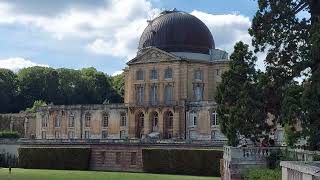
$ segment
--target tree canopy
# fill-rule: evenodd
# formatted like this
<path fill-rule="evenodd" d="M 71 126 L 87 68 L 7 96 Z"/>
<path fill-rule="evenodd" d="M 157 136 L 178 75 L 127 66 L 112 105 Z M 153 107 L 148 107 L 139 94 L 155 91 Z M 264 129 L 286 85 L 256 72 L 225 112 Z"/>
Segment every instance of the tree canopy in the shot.
<path fill-rule="evenodd" d="M 40 100 L 49 104 L 63 104 L 67 105 L 74 104 L 100 104 L 104 102 L 121 102 L 122 98 L 116 89 L 112 87 L 113 78 L 98 71 L 94 68 L 84 68 L 80 70 L 67 69 L 63 68 L 59 69 L 55 69 L 46 67 L 28 67 L 20 70 L 17 74 L 7 69 L 0 69 L 0 113 L 17 112 L 32 106 L 36 102 Z"/>

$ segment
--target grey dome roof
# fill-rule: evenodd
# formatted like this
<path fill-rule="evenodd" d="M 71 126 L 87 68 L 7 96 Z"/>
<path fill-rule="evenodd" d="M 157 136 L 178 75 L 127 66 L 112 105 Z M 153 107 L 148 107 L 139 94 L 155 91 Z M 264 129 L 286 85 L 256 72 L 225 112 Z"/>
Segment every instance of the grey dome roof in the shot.
<path fill-rule="evenodd" d="M 200 20 L 194 16 L 184 12 L 174 10 L 172 11 L 166 11 L 162 12 L 160 16 L 149 22 L 148 26 L 145 29 L 140 38 L 138 50 L 140 51 L 148 47 L 156 47 L 163 50 L 167 52 L 187 52 L 209 54 L 209 49 L 214 49 L 215 47 L 214 41 L 211 33 L 205 24 Z"/>

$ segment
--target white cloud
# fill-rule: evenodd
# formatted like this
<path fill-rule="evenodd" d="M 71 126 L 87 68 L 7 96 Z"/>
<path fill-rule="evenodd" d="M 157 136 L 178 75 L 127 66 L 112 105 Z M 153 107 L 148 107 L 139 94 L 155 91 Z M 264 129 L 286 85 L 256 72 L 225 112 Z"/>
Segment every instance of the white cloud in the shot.
<path fill-rule="evenodd" d="M 16 57 L 16 58 L 0 59 L 0 68 L 4 68 L 9 69 L 15 72 L 18 72 L 20 69 L 28 67 L 37 66 L 50 67 L 47 65 L 43 64 L 39 64 L 26 59 L 20 57 Z"/>
<path fill-rule="evenodd" d="M 117 70 L 119 71 L 114 71 L 116 72 L 112 73 L 112 76 L 115 76 L 120 74 L 123 73 L 123 70 Z"/>
<path fill-rule="evenodd" d="M 160 10 L 154 7 L 150 0 L 112 0 L 105 1 L 104 5 L 97 6 L 94 8 L 77 8 L 77 6 L 71 6 L 67 9 L 62 11 L 58 11 L 57 14 L 49 16 L 45 14 L 20 12 L 12 9 L 15 8 L 13 4 L 0 2 L 0 24 L 7 23 L 16 23 L 39 28 L 46 32 L 50 33 L 53 37 L 62 40 L 70 38 L 83 39 L 85 43 L 83 46 L 86 52 L 101 55 L 109 55 L 129 59 L 135 56 L 137 49 L 140 36 L 147 24 L 147 19 L 152 19 L 155 15 L 159 14 Z M 211 14 L 195 10 L 190 13 L 203 21 L 208 27 L 212 33 L 216 43 L 216 47 L 225 50 L 232 54 L 234 44 L 240 40 L 250 44 L 251 38 L 248 33 L 248 29 L 251 24 L 249 17 L 239 14 L 223 14 L 219 15 Z"/>
<path fill-rule="evenodd" d="M 191 12 L 191 14 L 197 17 L 205 23 L 208 27 L 212 33 L 215 41 L 216 47 L 227 51 L 230 53 L 233 51 L 233 47 L 237 41 L 242 41 L 246 43 L 250 43 L 251 42 L 251 38 L 249 34 L 248 35 L 248 30 L 251 25 L 251 21 L 250 21 L 249 17 L 238 14 L 229 14 L 215 15 L 195 10 Z"/>

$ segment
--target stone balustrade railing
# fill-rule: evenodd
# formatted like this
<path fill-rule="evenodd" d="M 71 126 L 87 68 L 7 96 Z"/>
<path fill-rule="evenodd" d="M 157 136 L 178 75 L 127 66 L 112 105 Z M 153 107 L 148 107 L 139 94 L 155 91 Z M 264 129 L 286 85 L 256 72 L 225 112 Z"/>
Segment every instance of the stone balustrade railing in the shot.
<path fill-rule="evenodd" d="M 276 152 L 281 150 L 281 147 L 238 147 L 224 146 L 224 159 L 227 160 L 232 161 L 230 160 L 247 161 L 264 161 L 268 155 L 270 155 L 271 152 Z"/>

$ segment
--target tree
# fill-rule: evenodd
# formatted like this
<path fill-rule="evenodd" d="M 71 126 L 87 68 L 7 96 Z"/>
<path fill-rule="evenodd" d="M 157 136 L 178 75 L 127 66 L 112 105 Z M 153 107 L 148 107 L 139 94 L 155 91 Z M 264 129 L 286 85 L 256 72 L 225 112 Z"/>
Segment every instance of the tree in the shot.
<path fill-rule="evenodd" d="M 248 50 L 248 45 L 240 42 L 235 45 L 233 54 L 230 57 L 229 68 L 231 69 L 222 75 L 222 80 L 217 89 L 216 99 L 218 106 L 217 110 L 220 118 L 219 119 L 220 127 L 222 131 L 228 139 L 228 144 L 234 146 L 238 145 L 241 137 L 250 139 L 254 142 L 266 131 L 268 127 L 266 123 L 267 113 L 265 112 L 264 99 L 260 89 L 258 85 L 260 77 L 262 73 L 256 70 L 255 67 L 256 57 L 254 57 L 252 52 Z"/>
<path fill-rule="evenodd" d="M 122 102 L 123 102 L 124 97 L 125 85 L 125 77 L 123 73 L 112 77 L 111 76 L 112 84 L 112 85 L 115 90 L 117 94 L 118 97 L 119 95 L 119 101 Z"/>
<path fill-rule="evenodd" d="M 34 66 L 36 67 L 33 67 L 25 68 L 19 71 L 18 76 L 19 88 L 19 92 L 24 99 L 24 108 L 32 106 L 33 102 L 40 99 L 50 103 L 53 102 L 54 104 L 58 97 L 59 91 L 58 93 L 59 79 L 57 71 L 52 68 L 42 67 Z"/>
<path fill-rule="evenodd" d="M 273 101 L 276 105 L 272 106 L 282 110 L 277 105 L 283 101 L 283 93 L 296 77 L 300 77 L 303 72 L 309 72 L 310 78 L 306 79 L 307 82 L 303 94 L 301 108 L 303 127 L 305 135 L 309 140 L 309 144 L 312 148 L 316 147 L 317 132 L 315 129 L 320 129 L 320 111 L 319 113 L 320 105 L 319 103 L 320 97 L 319 89 L 320 77 L 320 0 L 258 0 L 259 9 L 253 19 L 252 26 L 249 32 L 253 38 L 253 44 L 256 52 L 267 50 L 267 56 L 265 61 L 267 66 L 267 73 L 273 83 L 273 88 L 282 96 L 275 96 Z M 307 11 L 310 13 L 310 18 L 299 18 L 298 12 Z M 276 118 L 280 116 L 280 112 L 277 112 L 274 108 Z M 284 120 L 279 119 L 280 122 Z"/>
<path fill-rule="evenodd" d="M 0 113 L 16 112 L 17 110 L 17 108 L 15 106 L 15 101 L 17 97 L 17 82 L 16 75 L 11 71 L 7 69 L 1 69 L 0 67 Z"/>
<path fill-rule="evenodd" d="M 34 102 L 32 107 L 26 109 L 25 111 L 28 112 L 33 113 L 37 112 L 37 111 L 39 108 L 47 105 L 46 102 L 45 102 L 41 100 L 38 100 Z"/>

